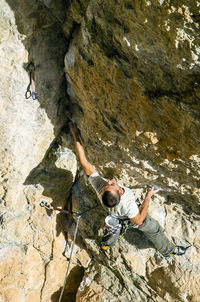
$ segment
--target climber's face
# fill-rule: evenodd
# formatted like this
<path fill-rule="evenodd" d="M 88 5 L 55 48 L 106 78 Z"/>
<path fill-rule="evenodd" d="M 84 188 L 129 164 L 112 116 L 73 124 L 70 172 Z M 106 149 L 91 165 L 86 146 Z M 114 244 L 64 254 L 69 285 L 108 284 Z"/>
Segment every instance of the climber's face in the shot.
<path fill-rule="evenodd" d="M 121 187 L 117 184 L 116 180 L 112 179 L 110 180 L 108 180 L 104 186 L 102 190 L 102 194 L 106 191 L 111 191 L 109 192 L 114 193 L 119 192 L 120 188 Z"/>

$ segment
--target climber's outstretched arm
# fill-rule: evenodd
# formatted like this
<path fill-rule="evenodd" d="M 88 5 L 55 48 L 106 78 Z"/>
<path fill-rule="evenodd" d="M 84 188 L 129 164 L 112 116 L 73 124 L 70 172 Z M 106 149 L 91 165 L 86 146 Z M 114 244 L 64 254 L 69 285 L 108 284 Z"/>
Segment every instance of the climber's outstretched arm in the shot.
<path fill-rule="evenodd" d="M 135 223 L 139 225 L 141 225 L 144 221 L 146 217 L 149 205 L 149 204 L 151 197 L 157 192 L 153 189 L 155 188 L 153 186 L 147 193 L 143 202 L 139 209 L 139 213 L 135 217 L 131 218 L 130 219 Z"/>
<path fill-rule="evenodd" d="M 79 131 L 75 123 L 71 122 L 69 125 L 74 139 L 76 151 L 77 157 L 82 167 L 86 174 L 86 175 L 90 176 L 92 174 L 96 171 L 95 167 L 91 164 L 89 163 L 85 156 L 85 153 L 83 147 L 81 143 L 79 132 Z"/>

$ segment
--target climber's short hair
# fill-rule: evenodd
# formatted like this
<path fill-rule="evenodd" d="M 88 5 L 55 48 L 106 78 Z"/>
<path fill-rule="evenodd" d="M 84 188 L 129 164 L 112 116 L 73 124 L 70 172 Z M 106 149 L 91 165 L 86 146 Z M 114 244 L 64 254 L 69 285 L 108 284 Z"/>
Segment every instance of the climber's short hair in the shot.
<path fill-rule="evenodd" d="M 109 191 L 105 191 L 102 196 L 102 201 L 105 206 L 110 208 L 114 207 L 118 204 L 119 204 L 121 196 L 120 195 L 118 192 L 115 192 L 113 193 Z"/>

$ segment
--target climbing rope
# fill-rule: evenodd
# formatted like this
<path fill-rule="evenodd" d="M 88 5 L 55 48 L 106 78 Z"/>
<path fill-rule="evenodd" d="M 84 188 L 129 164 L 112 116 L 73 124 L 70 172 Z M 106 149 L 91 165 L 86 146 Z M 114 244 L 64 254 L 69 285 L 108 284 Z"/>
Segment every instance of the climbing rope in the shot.
<path fill-rule="evenodd" d="M 71 251 L 70 254 L 70 258 L 68 264 L 66 273 L 63 286 L 62 289 L 59 300 L 59 302 L 61 302 L 62 297 L 64 292 L 64 290 L 66 286 L 68 274 L 72 258 L 73 252 L 74 247 L 77 234 L 79 221 L 81 216 L 79 216 L 81 215 L 77 216 L 77 222 L 75 231 L 74 238 L 72 245 Z"/>
<path fill-rule="evenodd" d="M 73 215 L 76 219 L 77 217 L 77 222 L 75 231 L 74 235 L 74 239 L 72 245 L 71 251 L 66 273 L 63 286 L 62 289 L 59 300 L 58 302 L 61 302 L 62 297 L 64 292 L 64 290 L 66 286 L 67 280 L 69 269 L 71 263 L 73 252 L 74 247 L 77 234 L 79 221 L 82 215 L 86 213 L 99 206 L 100 205 L 97 205 L 79 214 L 73 213 Z"/>
<path fill-rule="evenodd" d="M 25 96 L 26 98 L 27 99 L 31 97 L 32 97 L 33 100 L 37 100 L 39 97 L 39 95 L 36 90 L 35 85 L 35 66 L 33 62 L 30 62 L 26 68 L 26 69 L 29 74 L 30 81 L 28 86 L 27 89 Z"/>
<path fill-rule="evenodd" d="M 68 214 L 72 214 L 73 217 L 77 219 L 76 227 L 74 235 L 74 237 L 71 249 L 70 256 L 67 268 L 65 277 L 64 282 L 60 296 L 59 301 L 57 302 L 61 302 L 62 297 L 64 292 L 65 286 L 66 288 L 67 279 L 71 262 L 73 253 L 73 251 L 76 239 L 78 229 L 79 221 L 83 214 L 84 214 L 98 207 L 100 205 L 95 205 L 95 206 L 90 208 L 86 210 L 81 213 L 74 213 L 76 212 L 69 213 L 68 211 L 54 207 L 51 206 L 48 201 L 44 200 L 41 200 L 40 205 L 41 207 L 45 207 L 48 210 L 57 210 L 64 213 Z"/>

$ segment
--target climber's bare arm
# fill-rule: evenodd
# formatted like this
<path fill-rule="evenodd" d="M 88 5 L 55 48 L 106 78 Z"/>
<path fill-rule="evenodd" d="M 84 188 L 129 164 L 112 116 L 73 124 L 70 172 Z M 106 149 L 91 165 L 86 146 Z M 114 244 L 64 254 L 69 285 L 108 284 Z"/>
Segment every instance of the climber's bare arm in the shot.
<path fill-rule="evenodd" d="M 135 217 L 131 218 L 130 219 L 135 223 L 139 225 L 141 225 L 145 219 L 147 214 L 148 209 L 151 196 L 153 196 L 156 192 L 155 193 L 154 188 L 151 188 L 147 193 L 143 202 L 139 209 L 139 212 Z"/>
<path fill-rule="evenodd" d="M 75 123 L 71 122 L 69 125 L 74 139 L 76 151 L 77 157 L 84 171 L 85 171 L 86 175 L 90 176 L 92 174 L 96 171 L 95 167 L 90 163 L 88 161 L 85 156 L 85 153 L 83 147 L 81 143 L 79 132 L 79 131 Z"/>

